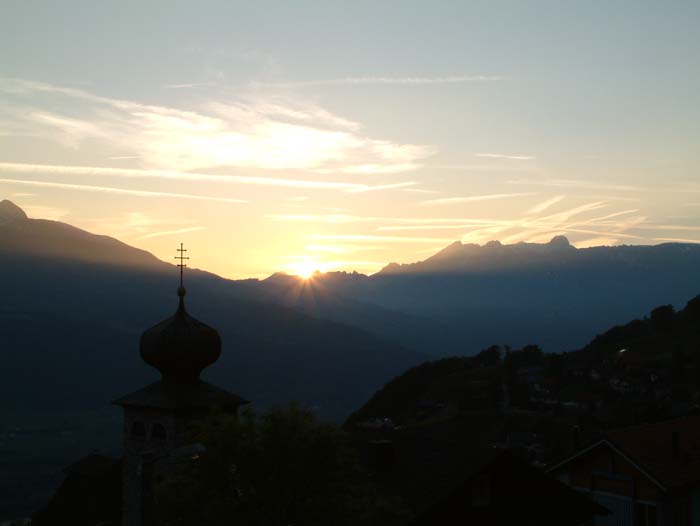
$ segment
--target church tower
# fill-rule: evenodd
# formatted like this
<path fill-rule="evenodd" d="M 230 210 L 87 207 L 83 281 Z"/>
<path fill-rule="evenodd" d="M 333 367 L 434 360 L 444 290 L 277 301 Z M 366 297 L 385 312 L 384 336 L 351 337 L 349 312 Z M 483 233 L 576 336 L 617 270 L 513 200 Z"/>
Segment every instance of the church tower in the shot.
<path fill-rule="evenodd" d="M 217 331 L 189 315 L 185 308 L 185 290 L 182 279 L 186 249 L 181 246 L 179 250 L 180 270 L 179 304 L 175 314 L 144 332 L 140 341 L 140 353 L 143 360 L 161 372 L 160 380 L 112 402 L 124 409 L 124 453 L 122 526 L 149 526 L 151 513 L 151 476 L 154 466 L 180 456 L 192 446 L 188 439 L 191 426 L 206 417 L 213 409 L 235 414 L 240 406 L 248 402 L 238 396 L 200 380 L 201 371 L 216 361 L 221 353 L 221 339 Z"/>

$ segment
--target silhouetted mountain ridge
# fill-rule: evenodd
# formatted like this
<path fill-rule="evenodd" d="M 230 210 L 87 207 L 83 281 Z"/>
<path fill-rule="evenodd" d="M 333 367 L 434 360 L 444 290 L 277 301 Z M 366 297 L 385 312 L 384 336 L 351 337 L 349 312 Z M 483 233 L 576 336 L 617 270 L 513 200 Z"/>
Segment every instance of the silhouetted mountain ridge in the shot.
<path fill-rule="evenodd" d="M 17 221 L 21 221 L 27 219 L 26 213 L 19 207 L 12 202 L 8 200 L 2 200 L 0 203 L 0 224 L 13 222 Z"/>
<path fill-rule="evenodd" d="M 164 263 L 148 252 L 130 246 L 112 237 L 93 234 L 61 222 L 39 219 L 30 219 L 23 210 L 10 201 L 6 200 L 0 202 L 0 238 L 3 242 L 0 246 L 0 254 L 15 255 L 23 255 L 44 258 L 52 258 L 77 261 L 149 268 L 162 268 Z"/>
<path fill-rule="evenodd" d="M 483 245 L 473 244 L 463 244 L 458 240 L 422 262 L 403 264 L 391 263 L 382 269 L 378 274 L 403 274 L 481 272 L 485 271 L 490 272 L 515 268 L 523 268 L 540 265 L 553 265 L 566 263 L 574 260 L 577 250 L 564 235 L 554 236 L 547 244 L 529 243 L 503 244 L 495 239 Z"/>
<path fill-rule="evenodd" d="M 660 304 L 670 303 L 679 308 L 688 296 L 700 292 L 700 244 L 667 243 L 651 246 L 619 246 L 576 249 L 562 236 L 556 236 L 548 244 L 520 243 L 509 245 L 493 241 L 482 246 L 456 242 L 423 261 L 402 265 L 391 264 L 372 276 L 338 273 L 321 274 L 313 277 L 314 285 L 326 293 L 372 305 L 413 317 L 413 330 L 417 330 L 422 320 L 440 324 L 440 330 L 424 329 L 434 337 L 424 339 L 426 346 L 416 344 L 417 349 L 439 356 L 461 353 L 473 353 L 495 341 L 517 347 L 538 340 L 546 351 L 566 351 L 582 346 L 591 336 L 616 323 L 639 316 Z"/>
<path fill-rule="evenodd" d="M 0 225 L 0 273 L 3 277 L 3 293 L 0 305 L 0 345 L 6 352 L 0 378 L 0 406 L 56 410 L 101 406 L 157 377 L 157 372 L 141 361 L 138 350 L 140 332 L 173 314 L 177 306 L 177 268 L 108 236 L 98 236 L 62 223 L 24 218 L 4 204 L 3 210 L 10 210 L 13 220 Z M 212 380 L 262 406 L 296 400 L 316 406 L 322 414 L 335 419 L 344 415 L 387 377 L 404 366 L 420 360 L 420 355 L 361 329 L 314 318 L 290 308 L 264 301 L 264 294 L 252 293 L 239 284 L 202 271 L 188 270 L 186 278 L 188 312 L 220 330 L 224 347 L 221 359 L 205 373 Z"/>

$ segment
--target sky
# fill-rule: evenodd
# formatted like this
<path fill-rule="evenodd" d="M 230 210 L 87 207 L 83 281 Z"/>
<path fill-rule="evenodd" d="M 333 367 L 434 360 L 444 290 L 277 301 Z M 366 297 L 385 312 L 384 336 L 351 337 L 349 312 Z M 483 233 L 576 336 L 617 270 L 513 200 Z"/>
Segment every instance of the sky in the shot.
<path fill-rule="evenodd" d="M 110 235 L 171 262 L 181 241 L 189 248 L 190 264 L 231 278 L 264 277 L 276 271 L 306 274 L 314 269 L 376 272 L 388 263 L 420 261 L 452 242 L 543 242 L 563 233 L 578 247 L 700 240 L 700 3 L 693 1 L 386 1 L 320 2 L 150 1 L 0 1 L 0 199 L 11 199 L 33 217 L 63 221 L 96 233 Z"/>

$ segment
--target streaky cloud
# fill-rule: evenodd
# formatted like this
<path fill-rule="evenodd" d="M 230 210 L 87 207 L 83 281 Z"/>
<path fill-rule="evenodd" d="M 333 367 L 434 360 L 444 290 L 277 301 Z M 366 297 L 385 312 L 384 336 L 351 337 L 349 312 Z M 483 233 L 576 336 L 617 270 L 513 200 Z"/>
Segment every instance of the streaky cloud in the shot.
<path fill-rule="evenodd" d="M 412 193 L 429 194 L 435 194 L 442 193 L 438 190 L 426 189 L 416 188 L 406 188 L 401 191 Z"/>
<path fill-rule="evenodd" d="M 352 242 L 356 241 L 373 243 L 374 242 L 383 243 L 430 243 L 443 242 L 447 243 L 455 241 L 451 238 L 414 237 L 389 236 L 356 234 L 346 235 L 333 235 L 317 234 L 310 236 L 313 239 L 332 241 L 337 241 Z"/>
<path fill-rule="evenodd" d="M 198 195 L 153 191 L 137 190 L 112 187 L 85 185 L 31 180 L 27 180 L 0 178 L 0 183 L 24 185 L 29 186 L 81 191 L 133 196 L 140 197 L 173 198 L 187 199 L 218 202 L 240 204 L 248 202 L 240 199 Z"/>
<path fill-rule="evenodd" d="M 532 207 L 525 212 L 525 214 L 538 214 L 542 212 L 561 201 L 567 196 L 564 195 L 559 195 L 547 200 L 540 203 Z"/>
<path fill-rule="evenodd" d="M 176 235 L 193 232 L 205 230 L 207 228 L 203 226 L 193 226 L 179 229 L 163 231 L 154 232 L 140 236 L 136 239 L 146 239 L 165 236 Z"/>
<path fill-rule="evenodd" d="M 256 81 L 250 84 L 265 87 L 292 88 L 322 86 L 363 85 L 420 85 L 443 84 L 453 84 L 479 82 L 505 81 L 505 77 L 493 75 L 456 75 L 454 76 L 432 77 L 386 77 L 378 76 L 356 77 L 350 77 L 331 79 L 317 79 L 307 80 L 274 82 Z"/>
<path fill-rule="evenodd" d="M 506 182 L 510 184 L 526 185 L 554 187 L 612 191 L 629 192 L 643 192 L 647 188 L 628 185 L 622 185 L 610 184 L 593 181 L 587 181 L 572 179 L 511 179 Z"/>
<path fill-rule="evenodd" d="M 492 194 L 469 196 L 434 199 L 421 202 L 421 206 L 428 206 L 443 205 L 461 203 L 478 202 L 482 201 L 506 199 L 510 198 L 521 197 L 536 195 L 536 193 L 530 192 L 523 193 L 508 193 Z"/>
<path fill-rule="evenodd" d="M 272 178 L 266 177 L 207 174 L 195 172 L 184 172 L 165 170 L 62 165 L 52 165 L 0 162 L 0 173 L 15 173 L 70 176 L 71 175 L 85 175 L 130 178 L 146 178 L 167 179 L 183 181 L 199 181 L 251 185 L 330 190 L 337 190 L 349 192 L 364 192 L 406 187 L 417 183 L 411 181 L 382 185 L 370 185 L 358 183 Z"/>
<path fill-rule="evenodd" d="M 523 155 L 514 155 L 491 153 L 477 153 L 473 156 L 483 158 L 503 159 L 512 160 L 533 160 L 537 158 L 535 156 Z"/>

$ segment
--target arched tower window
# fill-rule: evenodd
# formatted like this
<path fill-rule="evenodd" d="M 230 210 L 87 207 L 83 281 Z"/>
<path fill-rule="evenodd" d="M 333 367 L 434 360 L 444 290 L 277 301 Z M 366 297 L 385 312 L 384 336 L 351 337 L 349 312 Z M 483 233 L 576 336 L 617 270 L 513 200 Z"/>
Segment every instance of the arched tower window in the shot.
<path fill-rule="evenodd" d="M 134 438 L 143 439 L 146 435 L 146 428 L 144 423 L 140 421 L 137 421 L 132 424 L 131 435 Z"/>
<path fill-rule="evenodd" d="M 165 428 L 162 424 L 156 423 L 152 426 L 151 437 L 154 440 L 158 440 L 165 441 L 167 436 Z"/>

